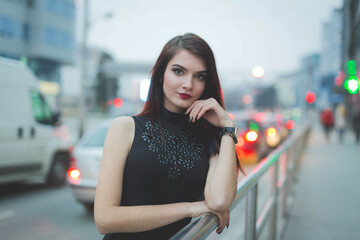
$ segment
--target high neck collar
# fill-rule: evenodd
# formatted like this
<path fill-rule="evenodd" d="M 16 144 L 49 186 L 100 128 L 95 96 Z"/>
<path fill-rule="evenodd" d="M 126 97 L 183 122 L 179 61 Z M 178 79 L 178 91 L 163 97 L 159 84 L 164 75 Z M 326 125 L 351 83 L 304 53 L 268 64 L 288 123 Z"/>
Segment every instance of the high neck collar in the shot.
<path fill-rule="evenodd" d="M 178 113 L 172 112 L 167 109 L 164 106 L 161 111 L 161 119 L 164 121 L 172 123 L 181 124 L 187 124 L 188 122 L 189 116 L 184 113 Z"/>

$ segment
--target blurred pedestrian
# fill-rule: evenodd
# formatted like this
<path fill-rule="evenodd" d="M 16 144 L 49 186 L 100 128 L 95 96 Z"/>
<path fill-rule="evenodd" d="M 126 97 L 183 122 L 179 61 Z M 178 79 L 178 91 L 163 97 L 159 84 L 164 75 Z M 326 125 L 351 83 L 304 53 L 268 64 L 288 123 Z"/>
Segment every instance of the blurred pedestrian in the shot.
<path fill-rule="evenodd" d="M 335 112 L 335 127 L 338 133 L 338 138 L 339 142 L 341 142 L 343 141 L 343 137 L 345 129 L 346 121 L 346 110 L 344 105 L 343 104 L 339 104 L 336 109 Z"/>
<path fill-rule="evenodd" d="M 220 84 L 212 51 L 204 40 L 193 34 L 186 34 L 172 38 L 164 47 L 151 72 L 151 81 L 148 98 L 141 113 L 131 117 L 120 117 L 114 120 L 108 132 L 104 147 L 102 162 L 95 196 L 95 222 L 100 233 L 105 234 L 104 239 L 168 239 L 191 221 L 191 217 L 196 217 L 206 212 L 212 212 L 219 218 L 217 232 L 220 233 L 229 223 L 229 208 L 236 194 L 238 169 L 242 170 L 235 153 L 236 129 L 232 120 L 224 110 Z"/>
<path fill-rule="evenodd" d="M 330 107 L 326 107 L 321 113 L 320 118 L 321 123 L 323 127 L 323 128 L 325 134 L 327 142 L 328 141 L 330 137 L 330 133 L 334 125 L 334 118 L 332 110 Z"/>
<path fill-rule="evenodd" d="M 360 111 L 355 113 L 354 112 L 353 123 L 353 127 L 355 135 L 355 139 L 356 143 L 359 143 L 360 141 Z"/>

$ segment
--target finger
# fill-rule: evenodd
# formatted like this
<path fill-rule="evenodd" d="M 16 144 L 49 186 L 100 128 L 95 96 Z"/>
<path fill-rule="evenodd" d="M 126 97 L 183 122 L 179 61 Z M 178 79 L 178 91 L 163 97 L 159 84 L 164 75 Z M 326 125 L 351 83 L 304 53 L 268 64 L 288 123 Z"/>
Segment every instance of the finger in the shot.
<path fill-rule="evenodd" d="M 219 214 L 218 212 L 219 225 L 218 223 L 219 228 L 218 226 L 219 231 L 222 231 L 226 225 L 227 224 L 226 221 L 226 217 L 224 212 L 220 212 Z"/>
<path fill-rule="evenodd" d="M 193 122 L 199 119 L 198 115 L 201 110 L 205 105 L 206 107 L 206 103 L 203 102 L 201 103 L 196 104 L 196 106 L 194 106 L 190 113 L 190 117 L 192 118 Z"/>
<path fill-rule="evenodd" d="M 208 100 L 207 100 L 198 104 L 193 108 L 191 113 L 194 120 L 198 120 L 199 119 L 208 111 L 212 109 L 215 109 L 214 104 L 213 106 L 212 101 Z"/>
<path fill-rule="evenodd" d="M 192 104 L 187 110 L 185 113 L 185 114 L 189 114 L 193 108 L 196 103 L 196 101 L 193 103 Z"/>
<path fill-rule="evenodd" d="M 185 113 L 185 114 L 189 114 L 196 105 L 200 102 L 205 101 L 203 100 L 197 100 L 195 101 L 194 101 L 190 107 L 189 107 Z"/>
<path fill-rule="evenodd" d="M 198 120 L 199 119 L 205 115 L 208 111 L 213 109 L 213 107 L 211 106 L 206 106 L 202 108 L 199 112 L 197 116 Z"/>

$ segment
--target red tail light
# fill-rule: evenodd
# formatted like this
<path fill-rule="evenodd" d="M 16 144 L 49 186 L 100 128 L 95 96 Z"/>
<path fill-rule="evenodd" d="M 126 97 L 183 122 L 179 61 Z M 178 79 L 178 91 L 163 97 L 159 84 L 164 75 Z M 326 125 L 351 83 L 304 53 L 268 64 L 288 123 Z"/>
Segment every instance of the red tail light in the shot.
<path fill-rule="evenodd" d="M 288 120 L 286 123 L 286 127 L 289 129 L 293 129 L 295 125 L 295 122 L 292 120 Z"/>
<path fill-rule="evenodd" d="M 258 136 L 257 132 L 256 132 L 252 130 L 248 131 L 245 135 L 245 140 L 249 142 L 255 142 L 257 140 Z"/>
<path fill-rule="evenodd" d="M 276 136 L 277 132 L 277 130 L 273 127 L 269 127 L 266 131 L 266 135 L 270 137 L 272 137 Z"/>
<path fill-rule="evenodd" d="M 68 174 L 69 178 L 71 178 L 73 180 L 78 180 L 80 179 L 80 175 L 81 175 L 79 170 L 75 168 L 71 168 L 68 170 Z"/>
<path fill-rule="evenodd" d="M 79 169 L 77 168 L 76 159 L 72 154 L 72 150 L 71 153 L 70 167 L 67 172 L 69 180 L 79 181 L 80 179 L 81 174 L 80 173 Z"/>

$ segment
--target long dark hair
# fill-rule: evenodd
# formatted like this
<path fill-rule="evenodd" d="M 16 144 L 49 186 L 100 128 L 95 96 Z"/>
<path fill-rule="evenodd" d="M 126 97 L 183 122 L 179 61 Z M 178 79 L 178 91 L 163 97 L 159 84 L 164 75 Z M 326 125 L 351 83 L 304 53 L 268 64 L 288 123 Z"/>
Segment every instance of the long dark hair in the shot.
<path fill-rule="evenodd" d="M 200 99 L 207 99 L 211 97 L 213 98 L 225 109 L 223 97 L 220 83 L 217 71 L 214 55 L 209 45 L 200 37 L 192 33 L 188 33 L 176 36 L 166 43 L 161 52 L 154 66 L 151 71 L 151 81 L 147 100 L 142 110 L 138 115 L 154 121 L 159 117 L 163 107 L 164 97 L 163 86 L 165 70 L 169 62 L 179 50 L 185 49 L 203 60 L 206 66 L 207 72 L 207 77 L 205 89 Z M 236 155 L 238 169 L 242 172 L 245 173 L 241 166 L 237 156 Z M 219 139 L 216 140 L 219 145 Z"/>
<path fill-rule="evenodd" d="M 224 102 L 221 93 L 221 88 L 216 66 L 214 55 L 210 47 L 203 39 L 196 35 L 191 33 L 186 33 L 186 34 L 177 36 L 171 39 L 164 47 L 151 71 L 151 81 L 147 100 L 142 110 L 138 115 L 153 120 L 155 120 L 159 115 L 163 106 L 164 96 L 163 88 L 164 74 L 166 68 L 169 62 L 179 50 L 185 49 L 202 59 L 205 63 L 208 74 L 205 89 L 200 99 L 206 99 L 211 97 L 217 100 L 220 105 L 224 108 Z"/>

